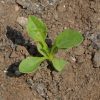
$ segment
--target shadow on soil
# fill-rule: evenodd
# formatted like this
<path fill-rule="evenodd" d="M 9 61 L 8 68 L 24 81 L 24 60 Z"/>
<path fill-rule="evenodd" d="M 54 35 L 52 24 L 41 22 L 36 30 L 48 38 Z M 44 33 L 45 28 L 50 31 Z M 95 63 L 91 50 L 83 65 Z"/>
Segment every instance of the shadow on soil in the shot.
<path fill-rule="evenodd" d="M 13 27 L 7 26 L 7 31 L 6 35 L 8 39 L 9 39 L 14 43 L 12 44 L 24 46 L 26 48 L 30 55 L 35 56 L 40 56 L 39 52 L 37 50 L 36 46 L 32 44 L 29 40 L 27 40 L 22 36 L 21 32 L 17 31 L 18 30 L 11 28 Z M 7 75 L 11 77 L 18 77 L 22 75 L 23 75 L 23 74 L 19 72 L 18 67 L 20 63 L 21 62 L 16 62 L 12 64 L 11 64 L 8 69 L 7 71 Z"/>
<path fill-rule="evenodd" d="M 20 63 L 21 62 L 18 62 L 11 64 L 7 70 L 7 74 L 6 75 L 10 77 L 19 77 L 25 74 L 22 74 L 24 73 L 19 72 L 18 67 Z"/>
<path fill-rule="evenodd" d="M 17 31 L 17 30 L 12 28 L 8 26 L 7 27 L 7 31 L 6 35 L 8 39 L 10 39 L 13 43 L 14 44 L 24 46 L 26 48 L 30 55 L 36 56 L 40 54 L 39 53 L 37 50 L 36 46 L 31 43 L 30 40 L 27 40 L 23 37 L 21 32 Z"/>
<path fill-rule="evenodd" d="M 38 56 L 38 57 L 42 55 L 37 51 L 37 50 L 36 46 L 31 43 L 30 40 L 26 40 L 22 35 L 21 32 L 17 31 L 18 30 L 11 28 L 13 27 L 7 26 L 7 31 L 6 35 L 8 39 L 10 39 L 13 43 L 14 44 L 24 46 L 26 48 L 30 55 L 34 56 Z M 7 71 L 7 75 L 11 77 L 17 77 L 18 75 L 18 77 L 22 75 L 23 75 L 23 74 L 19 72 L 18 67 L 20 63 L 21 62 L 16 62 L 18 63 L 12 63 L 14 64 L 10 65 Z M 52 41 L 50 39 L 46 39 L 46 42 L 49 48 L 50 47 L 52 46 Z M 50 70 L 54 70 L 50 67 L 50 68 L 48 67 Z M 50 65 L 51 65 L 49 61 L 48 63 Z"/>

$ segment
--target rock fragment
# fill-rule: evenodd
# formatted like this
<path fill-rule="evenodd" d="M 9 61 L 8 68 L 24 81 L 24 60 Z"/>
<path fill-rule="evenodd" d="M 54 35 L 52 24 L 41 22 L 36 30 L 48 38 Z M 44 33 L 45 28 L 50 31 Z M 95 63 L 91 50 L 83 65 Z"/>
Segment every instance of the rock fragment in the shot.
<path fill-rule="evenodd" d="M 94 67 L 98 67 L 96 68 L 100 67 L 100 50 L 97 52 L 96 52 L 93 59 L 94 63 Z"/>

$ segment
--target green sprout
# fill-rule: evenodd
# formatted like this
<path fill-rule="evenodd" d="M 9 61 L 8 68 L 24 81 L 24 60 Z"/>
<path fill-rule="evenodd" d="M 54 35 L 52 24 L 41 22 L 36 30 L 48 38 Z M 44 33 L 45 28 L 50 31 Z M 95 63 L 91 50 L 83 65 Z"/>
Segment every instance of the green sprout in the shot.
<path fill-rule="evenodd" d="M 35 57 L 31 56 L 26 58 L 27 59 L 22 60 L 22 61 L 19 66 L 19 71 L 23 73 L 28 73 L 36 71 L 41 63 L 42 62 L 45 60 L 47 60 L 51 62 L 56 71 L 62 71 L 64 67 L 67 63 L 67 62 L 60 58 L 60 59 L 55 57 L 55 55 L 58 51 L 60 49 L 67 49 L 71 48 L 75 46 L 78 46 L 81 42 L 82 44 L 83 38 L 83 37 L 81 33 L 71 29 L 66 29 L 57 36 L 51 48 L 49 47 L 48 46 L 45 41 L 47 36 L 47 29 L 46 25 L 42 22 L 42 20 L 34 16 L 29 16 L 27 26 L 27 30 L 29 35 L 36 43 L 37 49 L 42 56 L 40 57 Z"/>

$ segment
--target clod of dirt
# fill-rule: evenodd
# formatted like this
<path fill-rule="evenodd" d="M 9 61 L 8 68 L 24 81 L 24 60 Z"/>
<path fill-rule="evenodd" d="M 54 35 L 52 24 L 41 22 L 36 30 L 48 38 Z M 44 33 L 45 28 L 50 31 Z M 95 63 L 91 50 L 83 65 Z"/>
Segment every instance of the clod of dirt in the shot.
<path fill-rule="evenodd" d="M 76 62 L 76 58 L 74 56 L 70 56 L 69 59 L 71 63 L 75 63 Z"/>
<path fill-rule="evenodd" d="M 45 98 L 46 98 L 46 87 L 44 83 L 40 82 L 33 82 L 33 80 L 32 79 L 28 79 L 27 82 L 31 87 L 31 89 L 35 90 L 39 95 Z"/>
<path fill-rule="evenodd" d="M 15 5 L 15 11 L 18 12 L 20 8 L 18 5 Z"/>
<path fill-rule="evenodd" d="M 10 58 L 16 58 L 20 56 L 14 51 L 13 51 L 10 56 Z"/>
<path fill-rule="evenodd" d="M 23 58 L 28 56 L 29 54 L 26 48 L 23 46 L 18 45 L 15 50 L 14 52 L 13 50 L 10 56 L 10 58 L 15 58 L 20 57 L 20 59 L 24 59 Z"/>
<path fill-rule="evenodd" d="M 54 13 L 54 19 L 57 20 L 58 20 L 58 12 L 56 10 Z"/>
<path fill-rule="evenodd" d="M 100 33 L 95 33 L 97 34 L 91 34 L 93 35 L 88 34 L 87 36 L 89 40 L 90 39 L 93 43 L 92 44 L 93 48 L 100 49 Z"/>
<path fill-rule="evenodd" d="M 3 63 L 5 59 L 4 60 L 4 56 L 0 51 L 0 63 Z"/>
<path fill-rule="evenodd" d="M 81 46 L 78 47 L 74 49 L 74 54 L 77 55 L 82 55 L 84 53 L 85 49 Z"/>
<path fill-rule="evenodd" d="M 94 63 L 95 66 L 93 67 L 100 67 L 100 50 L 97 52 L 96 52 L 93 59 Z"/>
<path fill-rule="evenodd" d="M 30 0 L 16 0 L 16 4 L 17 3 L 24 8 L 27 8 L 31 5 Z"/>
<path fill-rule="evenodd" d="M 39 3 L 40 2 L 36 3 L 31 0 L 16 0 L 16 3 L 22 7 L 23 9 L 27 9 L 28 11 L 37 12 L 39 13 L 40 12 L 45 8 Z"/>
<path fill-rule="evenodd" d="M 17 20 L 18 24 L 22 26 L 23 27 L 25 27 L 27 23 L 27 21 L 28 19 L 24 17 L 18 17 Z"/>
<path fill-rule="evenodd" d="M 42 83 L 38 83 L 40 84 L 37 84 L 36 89 L 39 94 L 39 95 L 44 96 L 45 96 L 45 91 L 44 93 L 45 87 L 46 86 Z"/>
<path fill-rule="evenodd" d="M 26 10 L 31 11 L 35 13 L 37 12 L 38 13 L 42 13 L 44 9 L 45 8 L 50 5 L 54 5 L 55 3 L 59 1 L 60 0 L 41 0 L 37 1 L 27 0 L 16 0 L 16 3 L 22 7 L 24 9 L 28 9 Z"/>
<path fill-rule="evenodd" d="M 61 0 L 48 0 L 49 4 L 49 5 L 53 5 L 57 2 Z"/>
<path fill-rule="evenodd" d="M 28 56 L 29 54 L 25 47 L 23 46 L 18 45 L 16 48 L 16 51 L 19 52 L 23 55 Z"/>
<path fill-rule="evenodd" d="M 63 12 L 66 11 L 66 6 L 64 4 L 60 4 L 57 8 L 57 9 L 59 12 Z"/>
<path fill-rule="evenodd" d="M 81 63 L 85 62 L 85 60 L 84 56 L 81 56 L 77 58 L 77 62 L 81 64 Z M 89 56 L 91 57 L 92 56 L 88 55 Z M 88 57 L 88 58 L 89 58 L 90 57 Z"/>
<path fill-rule="evenodd" d="M 34 84 L 32 79 L 30 78 L 28 79 L 26 80 L 28 81 L 26 81 L 29 86 L 30 84 L 31 89 Z"/>

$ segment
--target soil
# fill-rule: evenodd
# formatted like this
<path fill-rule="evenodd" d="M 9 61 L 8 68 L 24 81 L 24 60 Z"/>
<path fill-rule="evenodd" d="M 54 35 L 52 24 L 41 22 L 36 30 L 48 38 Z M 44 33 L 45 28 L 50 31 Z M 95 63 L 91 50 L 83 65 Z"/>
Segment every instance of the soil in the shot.
<path fill-rule="evenodd" d="M 100 0 L 0 0 L 0 100 L 100 100 Z M 48 38 L 53 42 L 58 33 L 62 31 L 67 28 L 71 28 L 75 29 L 79 31 L 83 34 L 84 38 L 83 43 L 79 46 L 71 49 L 67 51 L 60 50 L 57 55 L 57 56 L 62 58 L 69 62 L 65 67 L 65 69 L 61 72 L 57 72 L 53 69 L 51 65 L 46 62 L 46 61 L 41 64 L 37 72 L 29 74 L 23 74 L 18 72 L 18 66 L 21 60 L 30 55 L 37 56 L 38 53 L 33 41 L 27 36 L 27 32 L 25 29 L 25 25 L 28 15 L 33 15 L 37 16 L 43 20 L 47 24 L 48 30 Z"/>

